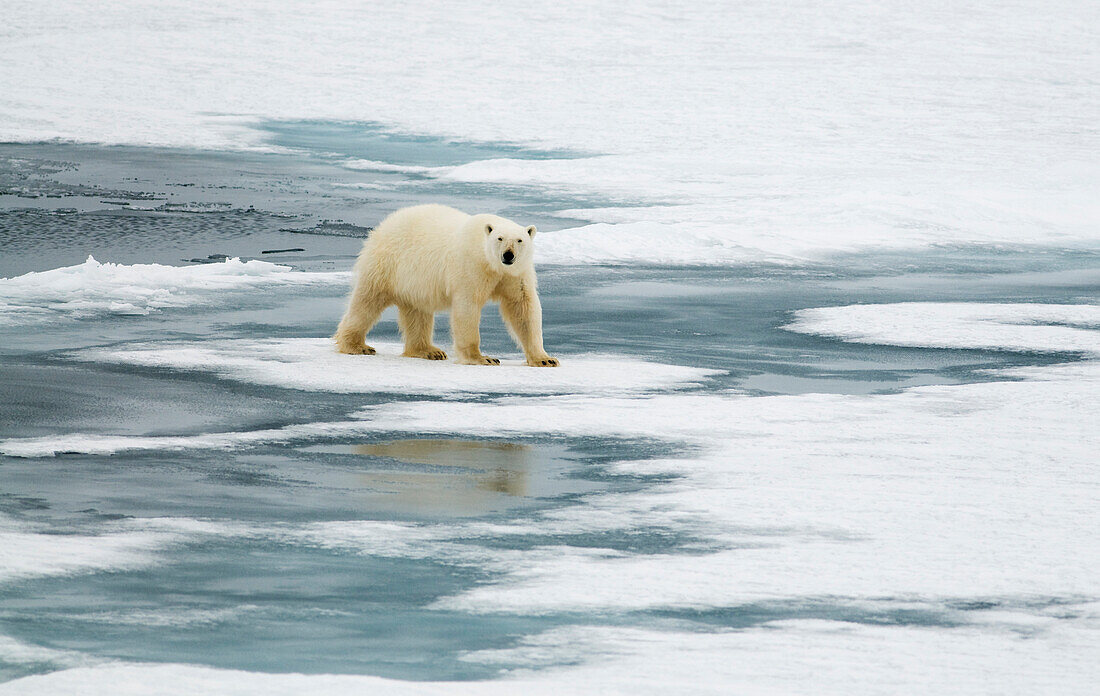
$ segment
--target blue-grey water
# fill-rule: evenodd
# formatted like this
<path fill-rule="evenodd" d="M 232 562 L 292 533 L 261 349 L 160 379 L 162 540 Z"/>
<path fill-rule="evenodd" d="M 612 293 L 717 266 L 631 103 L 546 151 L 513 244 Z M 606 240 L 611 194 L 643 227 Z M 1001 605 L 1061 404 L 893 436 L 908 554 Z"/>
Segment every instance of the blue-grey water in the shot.
<path fill-rule="evenodd" d="M 158 552 L 157 564 L 15 579 L 0 585 L 0 634 L 31 645 L 118 660 L 185 663 L 270 672 L 359 673 L 418 680 L 491 678 L 503 667 L 460 659 L 469 651 L 509 647 L 548 628 L 593 622 L 706 630 L 743 627 L 784 618 L 826 618 L 869 624 L 951 625 L 952 617 L 932 611 L 856 609 L 840 600 L 689 611 L 481 614 L 436 607 L 433 602 L 494 579 L 494 568 L 440 558 L 372 555 L 273 534 L 191 536 Z M 306 270 L 348 270 L 370 226 L 396 207 L 431 200 L 533 221 L 548 233 L 570 224 L 550 212 L 591 203 L 518 190 L 469 187 L 340 166 L 346 157 L 415 165 L 452 164 L 489 157 L 562 157 L 569 153 L 393 136 L 369 124 L 269 123 L 271 144 L 297 150 L 283 154 L 234 154 L 58 144 L 0 145 L 0 278 L 81 263 L 90 253 L 102 262 L 196 264 L 218 255 L 258 258 Z M 889 392 L 916 385 L 990 380 L 989 368 L 1061 362 L 1076 356 L 883 347 L 840 342 L 781 330 L 793 311 L 807 307 L 903 301 L 1072 302 L 1095 297 L 1100 259 L 1095 252 L 1044 252 L 1020 248 L 958 248 L 914 254 L 837 256 L 802 266 L 746 265 L 733 268 L 590 266 L 550 267 L 540 270 L 547 344 L 562 357 L 594 351 L 723 371 L 702 388 L 764 394 Z M 615 462 L 671 456 L 686 445 L 655 437 L 636 440 L 571 437 L 469 440 L 381 433 L 369 436 L 305 438 L 236 451 L 194 450 L 20 458 L 0 456 L 0 513 L 54 535 L 95 534 L 131 518 L 187 518 L 271 530 L 328 521 L 505 522 L 535 511 L 583 505 L 592 492 L 640 490 L 668 479 L 616 473 Z M 329 336 L 343 309 L 345 287 L 317 287 L 236 294 L 231 302 L 132 316 L 111 316 L 0 328 L 0 437 L 19 438 L 68 434 L 169 435 L 245 431 L 343 419 L 367 405 L 386 403 L 393 395 L 311 392 L 220 379 L 207 374 L 73 361 L 70 350 L 145 340 Z M 699 540 L 662 526 L 616 533 L 485 536 L 460 542 L 492 549 L 560 545 L 611 549 L 628 554 L 700 554 L 709 551 Z M 488 311 L 481 330 L 487 354 L 513 351 L 500 319 Z M 0 680 L 59 668 L 47 659 L 0 662 Z M 373 336 L 397 339 L 395 325 L 383 322 Z M 332 183 L 380 186 L 333 188 Z"/>

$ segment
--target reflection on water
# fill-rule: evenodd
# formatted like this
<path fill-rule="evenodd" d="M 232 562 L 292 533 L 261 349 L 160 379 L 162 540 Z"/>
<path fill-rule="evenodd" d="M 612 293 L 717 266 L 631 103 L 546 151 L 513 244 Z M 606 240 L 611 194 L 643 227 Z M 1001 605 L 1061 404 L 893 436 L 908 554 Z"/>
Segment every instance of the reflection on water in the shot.
<path fill-rule="evenodd" d="M 453 467 L 454 471 L 438 472 L 422 472 L 403 476 L 404 480 L 425 484 L 429 482 L 451 487 L 460 482 L 471 484 L 478 490 L 514 496 L 528 496 L 529 470 L 533 456 L 531 447 L 517 443 L 450 439 L 412 439 L 353 446 L 353 453 L 390 458 L 404 463 L 427 465 L 435 467 Z M 393 481 L 392 473 L 385 477 Z M 367 479 L 376 479 L 374 474 Z"/>
<path fill-rule="evenodd" d="M 553 445 L 454 439 L 407 439 L 359 444 L 306 446 L 302 451 L 351 456 L 355 459 L 355 474 L 344 485 L 361 493 L 370 509 L 403 515 L 481 515 L 535 504 L 561 495 L 587 491 L 597 486 L 573 475 L 580 463 L 565 448 Z"/>

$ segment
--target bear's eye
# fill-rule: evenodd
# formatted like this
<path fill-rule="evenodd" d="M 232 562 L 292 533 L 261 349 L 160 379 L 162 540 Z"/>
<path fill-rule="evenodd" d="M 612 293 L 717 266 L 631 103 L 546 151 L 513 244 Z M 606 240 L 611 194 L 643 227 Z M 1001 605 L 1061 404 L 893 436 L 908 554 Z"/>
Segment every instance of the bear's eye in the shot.
<path fill-rule="evenodd" d="M 498 241 L 503 241 L 503 237 L 498 237 Z"/>
<path fill-rule="evenodd" d="M 517 243 L 522 243 L 523 240 L 518 238 Z"/>

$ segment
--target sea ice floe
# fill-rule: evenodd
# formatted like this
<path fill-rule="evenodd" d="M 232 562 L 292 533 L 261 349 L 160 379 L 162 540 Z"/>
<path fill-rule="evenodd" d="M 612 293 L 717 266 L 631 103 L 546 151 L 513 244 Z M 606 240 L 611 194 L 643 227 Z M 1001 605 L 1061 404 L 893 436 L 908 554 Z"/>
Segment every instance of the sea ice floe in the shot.
<path fill-rule="evenodd" d="M 121 452 L 198 450 L 233 450 L 269 443 L 278 443 L 298 440 L 323 439 L 352 436 L 364 433 L 363 421 L 347 421 L 294 424 L 278 428 L 244 431 L 235 431 L 173 436 L 129 436 L 76 433 L 30 438 L 14 438 L 0 441 L 0 454 L 18 457 L 39 457 L 69 454 L 109 455 Z"/>
<path fill-rule="evenodd" d="M 29 578 L 131 569 L 146 566 L 154 561 L 156 553 L 176 544 L 201 536 L 248 533 L 244 526 L 181 518 L 162 518 L 130 519 L 103 524 L 100 533 L 59 534 L 43 526 L 0 515 L 0 583 Z"/>
<path fill-rule="evenodd" d="M 602 264 L 606 265 L 721 266 L 763 262 L 784 265 L 801 264 L 839 253 L 910 250 L 947 244 L 1095 246 L 1097 240 L 1088 223 L 1071 219 L 1061 226 L 1030 219 L 1036 211 L 955 191 L 937 192 L 934 204 L 922 196 L 877 182 L 873 191 L 853 193 L 814 183 L 793 191 L 775 192 L 772 171 L 737 176 L 737 195 L 730 201 L 730 188 L 705 180 L 667 181 L 668 166 L 655 160 L 643 163 L 619 155 L 565 159 L 492 159 L 451 166 L 427 167 L 354 160 L 345 163 L 349 168 L 404 172 L 444 182 L 490 184 L 506 188 L 526 187 L 545 195 L 582 195 L 595 189 L 634 205 L 563 209 L 554 214 L 565 219 L 585 221 L 589 224 L 542 232 L 536 246 L 536 262 L 546 265 Z M 637 190 L 650 187 L 664 199 L 675 196 L 680 202 L 636 205 Z M 799 205 L 776 208 L 776 200 L 799 198 Z M 1082 211 L 1082 221 L 1098 214 Z M 873 185 L 861 180 L 860 187 Z"/>
<path fill-rule="evenodd" d="M 83 350 L 70 354 L 77 359 L 211 373 L 236 381 L 312 391 L 438 396 L 459 398 L 466 395 L 535 394 L 560 394 L 619 395 L 695 386 L 720 371 L 656 363 L 626 357 L 593 355 L 563 356 L 560 368 L 529 368 L 517 359 L 505 359 L 500 366 L 467 366 L 449 362 L 400 357 L 400 344 L 376 341 L 379 354 L 370 357 L 337 354 L 330 339 L 302 338 L 149 343 Z M 270 429 L 173 436 L 130 436 L 83 433 L 0 440 L 0 454 L 24 457 L 51 456 L 62 453 L 109 454 L 126 451 L 209 449 L 231 449 L 298 440 L 339 438 L 377 431 L 375 427 L 359 418 L 343 421 L 295 424 Z"/>
<path fill-rule="evenodd" d="M 344 161 L 343 166 L 349 169 L 371 171 L 413 174 L 430 174 L 435 173 L 449 169 L 449 168 L 414 165 L 404 165 L 372 160 L 358 159 Z"/>
<path fill-rule="evenodd" d="M 721 371 L 658 363 L 616 355 L 561 356 L 562 366 L 555 368 L 529 368 L 518 358 L 505 358 L 499 367 L 459 365 L 451 361 L 433 361 L 401 357 L 401 344 L 370 341 L 379 353 L 372 356 L 354 356 L 337 353 L 330 338 L 291 338 L 287 339 L 224 340 L 138 344 L 85 350 L 73 354 L 78 359 L 211 373 L 235 381 L 311 391 L 350 393 L 378 393 L 459 396 L 470 394 L 550 394 L 573 393 L 619 394 L 694 385 Z"/>
<path fill-rule="evenodd" d="M 1 520 L 0 536 L 0 581 L 22 578 L 129 568 L 140 566 L 149 561 L 150 552 L 164 546 L 164 538 L 156 533 L 143 532 L 102 535 L 69 535 L 47 534 L 24 530 L 12 524 L 10 520 Z"/>
<path fill-rule="evenodd" d="M 145 315 L 167 308 L 177 308 L 216 302 L 227 292 L 274 286 L 290 286 L 346 283 L 351 275 L 341 272 L 302 272 L 283 266 L 256 260 L 244 262 L 237 258 L 231 258 L 219 263 L 177 267 L 158 264 L 132 264 L 100 263 L 91 256 L 82 264 L 0 279 L 0 326 L 25 324 L 67 318 L 80 318 L 104 315 Z"/>
<path fill-rule="evenodd" d="M 259 611 L 259 606 L 248 604 L 216 609 L 198 609 L 185 606 L 170 606 L 156 610 L 121 610 L 74 614 L 64 614 L 66 620 L 115 626 L 135 626 L 177 629 L 213 625 L 242 620 L 242 616 Z"/>
<path fill-rule="evenodd" d="M 1100 304 L 1058 304 L 910 302 L 906 303 L 854 305 L 799 310 L 794 313 L 794 321 L 783 327 L 788 330 L 837 338 L 852 342 L 904 346 L 1034 352 L 1074 352 L 1100 356 Z"/>
<path fill-rule="evenodd" d="M 29 671 L 40 672 L 68 668 L 84 667 L 98 664 L 105 661 L 87 653 L 74 650 L 62 650 L 31 644 L 6 636 L 0 635 L 0 670 L 12 665 L 17 665 Z"/>
<path fill-rule="evenodd" d="M 1097 670 L 1095 661 L 1074 646 L 1088 645 L 1094 638 L 1090 631 L 1065 622 L 1050 629 L 1041 640 L 1026 632 L 969 627 L 865 625 L 829 620 L 772 621 L 740 630 L 687 631 L 587 625 L 556 629 L 525 639 L 516 647 L 468 653 L 467 661 L 515 666 L 496 680 L 436 682 L 407 681 L 362 675 L 267 674 L 180 664 L 153 665 L 117 662 L 32 676 L 0 685 L 0 692 L 30 696 L 80 693 L 89 696 L 186 696 L 212 690 L 231 696 L 327 696 L 351 693 L 382 693 L 395 696 L 553 696 L 596 693 L 617 696 L 666 696 L 670 694 L 724 696 L 732 690 L 751 696 L 809 692 L 829 695 L 911 693 L 962 694 L 1053 693 L 1081 696 L 1092 693 Z"/>

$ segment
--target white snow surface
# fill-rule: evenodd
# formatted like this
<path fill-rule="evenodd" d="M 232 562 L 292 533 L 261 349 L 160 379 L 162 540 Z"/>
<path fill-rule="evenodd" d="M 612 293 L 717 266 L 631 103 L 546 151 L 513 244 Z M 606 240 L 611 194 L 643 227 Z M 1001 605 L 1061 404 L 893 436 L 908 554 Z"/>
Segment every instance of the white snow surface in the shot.
<path fill-rule="evenodd" d="M 568 657 L 584 661 L 578 666 L 532 672 L 521 668 L 496 681 L 413 682 L 358 675 L 265 674 L 188 665 L 116 663 L 68 669 L 0 684 L 0 693 L 27 696 L 79 693 L 88 696 L 191 696 L 198 693 L 216 693 L 222 696 L 327 696 L 332 694 L 375 693 L 398 696 L 591 694 L 664 696 L 668 694 L 725 695 L 731 693 L 765 696 L 776 694 L 868 694 L 931 693 L 950 695 L 1058 693 L 1070 696 L 1090 694 L 1100 670 L 1078 647 L 1095 639 L 1094 634 L 1050 620 L 1041 641 L 1008 626 L 944 628 L 871 626 L 824 620 L 777 621 L 740 631 L 701 633 L 584 626 L 548 632 L 511 651 L 471 654 L 477 660 L 526 657 L 533 666 Z"/>
<path fill-rule="evenodd" d="M 290 338 L 160 342 L 87 349 L 70 354 L 80 360 L 204 372 L 235 381 L 311 391 L 462 397 L 466 395 L 492 395 L 587 394 L 594 397 L 615 396 L 695 386 L 721 371 L 657 363 L 616 355 L 560 356 L 562 364 L 555 368 L 528 368 L 520 358 L 504 359 L 500 366 L 473 366 L 401 357 L 401 343 L 371 341 L 379 353 L 370 357 L 338 354 L 330 338 Z M 207 449 L 231 449 L 298 440 L 334 438 L 376 431 L 368 422 L 358 420 L 295 424 L 273 429 L 172 436 L 132 436 L 78 433 L 0 440 L 0 454 L 23 457 L 53 456 L 63 453 L 107 455 L 128 451 Z"/>
<path fill-rule="evenodd" d="M 824 9 L 814 2 L 693 4 L 538 1 L 506 6 L 481 0 L 465 3 L 383 2 L 362 6 L 339 2 L 192 1 L 87 3 L 16 0 L 6 3 L 0 41 L 0 142 L 52 139 L 219 149 L 270 148 L 257 124 L 270 119 L 369 121 L 395 131 L 477 141 L 521 143 L 588 155 L 542 161 L 505 157 L 441 168 L 415 167 L 415 173 L 450 181 L 518 187 L 608 201 L 562 212 L 593 224 L 545 234 L 540 257 L 544 262 L 722 264 L 749 260 L 796 261 L 826 252 L 963 243 L 1096 246 L 1100 238 L 1100 104 L 1095 87 L 1100 48 L 1091 29 L 1100 21 L 1096 3 L 1035 0 L 982 6 L 841 0 Z M 358 161 L 360 168 L 405 166 Z"/>
<path fill-rule="evenodd" d="M 562 364 L 556 368 L 531 368 L 519 357 L 504 358 L 499 366 L 475 366 L 403 357 L 401 343 L 370 341 L 379 353 L 372 356 L 354 356 L 337 353 L 331 338 L 289 338 L 190 342 L 164 342 L 85 350 L 74 354 L 77 359 L 208 372 L 236 381 L 312 391 L 438 395 L 485 394 L 551 394 L 572 393 L 617 394 L 699 384 L 703 379 L 720 371 L 650 362 L 624 356 L 608 355 L 559 356 Z"/>
<path fill-rule="evenodd" d="M 100 660 L 78 651 L 59 650 L 26 643 L 6 636 L 0 636 L 0 664 L 27 666 L 43 670 L 82 667 L 97 664 Z"/>
<path fill-rule="evenodd" d="M 223 300 L 225 293 L 252 290 L 263 287 L 346 283 L 351 274 L 338 272 L 302 272 L 283 266 L 256 260 L 242 261 L 238 258 L 229 258 L 222 262 L 190 266 L 170 266 L 158 264 L 131 264 L 100 263 L 90 255 L 83 264 L 30 273 L 10 278 L 0 278 L 0 325 L 12 326 L 64 319 L 76 319 L 107 315 L 145 315 L 165 309 L 217 303 Z"/>
<path fill-rule="evenodd" d="M 795 320 L 783 328 L 793 331 L 832 337 L 853 342 L 905 346 L 976 349 L 1028 352 L 1077 352 L 1093 357 L 1100 356 L 1100 304 L 1084 305 L 911 302 L 885 305 L 875 304 L 806 309 L 795 312 Z"/>
<path fill-rule="evenodd" d="M 13 438 L 0 441 L 0 454 L 19 457 L 40 457 L 67 454 L 109 455 L 121 452 L 150 451 L 173 451 L 199 449 L 212 450 L 235 450 L 263 444 L 287 442 L 298 440 L 335 438 L 361 434 L 366 430 L 361 420 L 338 422 L 296 424 L 278 428 L 247 431 L 235 431 L 173 436 L 133 436 L 75 433 L 29 438 Z"/>
<path fill-rule="evenodd" d="M 123 570 L 149 566 L 154 560 L 156 552 L 201 536 L 213 534 L 221 536 L 242 533 L 240 528 L 188 518 L 161 518 L 129 519 L 106 525 L 100 534 L 63 534 L 51 533 L 32 523 L 25 522 L 0 514 L 0 584 L 32 577 L 60 576 L 108 570 Z"/>

